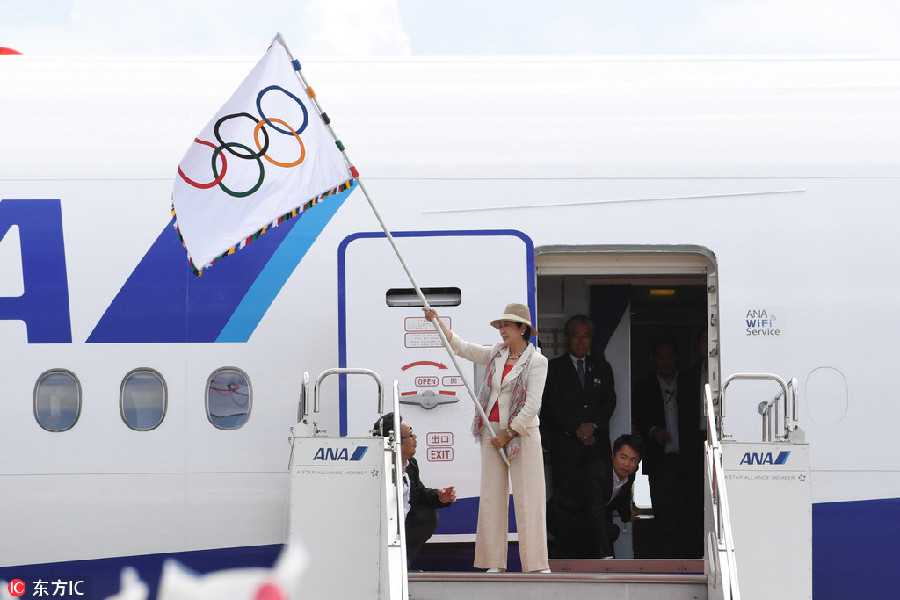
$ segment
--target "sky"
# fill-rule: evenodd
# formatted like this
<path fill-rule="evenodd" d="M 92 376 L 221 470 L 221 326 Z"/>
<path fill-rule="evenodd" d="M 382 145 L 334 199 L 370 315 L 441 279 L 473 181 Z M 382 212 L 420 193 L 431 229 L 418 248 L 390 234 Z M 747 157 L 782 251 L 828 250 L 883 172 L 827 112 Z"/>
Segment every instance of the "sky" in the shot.
<path fill-rule="evenodd" d="M 553 0 L 269 0 L 259 3 L 236 0 L 0 0 L 0 45 L 33 55 L 203 55 L 258 56 L 279 30 L 296 56 L 477 55 L 787 54 L 839 54 L 900 55 L 900 0 Z"/>

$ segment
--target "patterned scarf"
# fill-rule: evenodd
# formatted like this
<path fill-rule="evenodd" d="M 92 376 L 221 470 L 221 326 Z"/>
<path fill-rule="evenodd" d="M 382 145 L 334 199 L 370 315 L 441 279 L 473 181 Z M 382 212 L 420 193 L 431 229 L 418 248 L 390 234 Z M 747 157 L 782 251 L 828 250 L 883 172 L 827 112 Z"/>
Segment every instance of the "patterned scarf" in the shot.
<path fill-rule="evenodd" d="M 526 379 L 530 362 L 534 352 L 534 348 L 530 343 L 519 359 L 525 361 L 521 370 L 512 382 L 510 405 L 509 426 L 524 406 L 526 401 Z M 491 357 L 478 394 L 478 400 L 486 414 L 490 397 L 491 382 L 495 372 L 495 360 L 500 356 L 504 346 L 500 344 Z M 511 459 L 519 452 L 520 442 L 519 435 L 511 438 L 505 447 L 507 458 Z M 476 438 L 480 438 L 483 422 L 480 413 L 476 412 L 472 426 L 472 433 Z"/>

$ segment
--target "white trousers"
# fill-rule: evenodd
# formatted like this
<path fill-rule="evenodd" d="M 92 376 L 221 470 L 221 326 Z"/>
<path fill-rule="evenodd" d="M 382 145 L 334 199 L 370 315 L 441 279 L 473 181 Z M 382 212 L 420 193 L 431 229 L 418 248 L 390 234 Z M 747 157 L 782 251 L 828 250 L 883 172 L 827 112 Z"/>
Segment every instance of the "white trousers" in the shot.
<path fill-rule="evenodd" d="M 529 436 L 522 436 L 520 450 L 508 467 L 490 443 L 490 435 L 485 426 L 483 430 L 481 449 L 482 460 L 480 502 L 476 534 L 475 560 L 474 566 L 478 568 L 498 568 L 503 569 L 507 568 L 509 485 L 511 479 L 522 572 L 537 571 L 549 568 L 548 558 L 546 524 L 546 498 L 543 459 L 539 429 L 535 426 L 528 429 Z"/>

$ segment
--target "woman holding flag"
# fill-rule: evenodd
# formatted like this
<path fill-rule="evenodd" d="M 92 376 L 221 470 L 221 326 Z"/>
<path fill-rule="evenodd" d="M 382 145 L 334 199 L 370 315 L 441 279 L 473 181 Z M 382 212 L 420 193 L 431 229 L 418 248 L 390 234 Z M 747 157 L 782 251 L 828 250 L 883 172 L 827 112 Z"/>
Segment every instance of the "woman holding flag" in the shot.
<path fill-rule="evenodd" d="M 505 571 L 507 564 L 509 483 L 511 479 L 521 562 L 523 572 L 549 572 L 546 529 L 546 504 L 543 462 L 538 414 L 547 373 L 548 361 L 528 340 L 537 333 L 532 324 L 528 306 L 516 303 L 507 305 L 502 315 L 490 324 L 499 330 L 502 342 L 489 346 L 466 342 L 456 335 L 438 318 L 439 324 L 455 354 L 474 362 L 488 366 L 477 398 L 490 422 L 490 428 L 477 413 L 471 427 L 476 438 L 480 438 L 482 463 L 480 501 L 477 528 L 474 566 L 493 572 Z M 439 315 L 432 309 L 425 308 L 425 318 L 430 322 Z M 508 465 L 498 451 L 505 449 Z"/>

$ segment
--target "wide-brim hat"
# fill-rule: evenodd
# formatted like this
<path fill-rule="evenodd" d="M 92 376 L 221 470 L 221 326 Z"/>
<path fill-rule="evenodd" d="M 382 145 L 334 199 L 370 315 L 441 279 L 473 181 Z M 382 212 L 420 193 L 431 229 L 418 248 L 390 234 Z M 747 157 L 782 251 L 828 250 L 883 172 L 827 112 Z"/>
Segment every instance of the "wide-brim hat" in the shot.
<path fill-rule="evenodd" d="M 530 331 L 529 337 L 535 336 L 538 332 L 531 323 L 531 316 L 529 308 L 525 305 L 516 303 L 512 303 L 507 305 L 504 310 L 504 314 L 489 323 L 495 328 L 499 328 L 501 321 L 506 321 L 520 323 L 527 325 Z"/>

